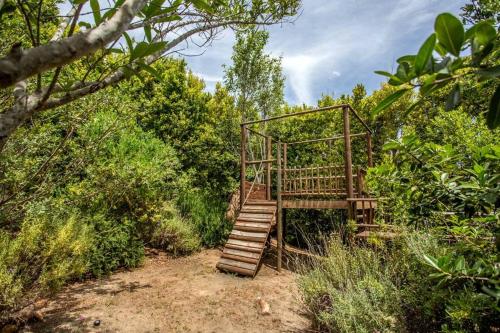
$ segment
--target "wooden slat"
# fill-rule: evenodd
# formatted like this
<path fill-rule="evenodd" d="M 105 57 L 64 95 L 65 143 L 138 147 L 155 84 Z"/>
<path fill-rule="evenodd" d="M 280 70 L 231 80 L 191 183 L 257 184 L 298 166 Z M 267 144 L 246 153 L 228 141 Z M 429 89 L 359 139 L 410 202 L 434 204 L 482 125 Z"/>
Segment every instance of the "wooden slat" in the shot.
<path fill-rule="evenodd" d="M 268 236 L 267 232 L 263 233 L 253 232 L 242 231 L 233 229 L 229 236 L 230 239 L 235 239 L 249 241 L 261 242 L 265 242 Z"/>
<path fill-rule="evenodd" d="M 274 214 L 266 214 L 247 212 L 249 213 L 241 213 L 238 218 L 239 219 L 250 219 L 267 221 L 271 220 L 273 218 Z"/>
<path fill-rule="evenodd" d="M 260 255 L 258 253 L 241 250 L 233 249 L 229 248 L 225 248 L 224 251 L 224 253 L 237 256 L 251 258 L 255 259 L 259 259 L 260 257 Z"/>
<path fill-rule="evenodd" d="M 348 205 L 347 201 L 343 200 L 283 200 L 283 208 L 300 208 L 323 209 L 347 209 Z"/>
<path fill-rule="evenodd" d="M 234 229 L 236 230 L 252 232 L 266 232 L 267 234 L 269 227 L 270 229 L 270 224 L 260 224 L 260 226 L 254 226 L 242 225 L 241 223 L 237 223 L 234 225 Z"/>
<path fill-rule="evenodd" d="M 258 264 L 258 259 L 252 258 L 229 254 L 230 253 L 223 252 L 221 256 L 221 258 L 223 258 L 238 261 L 243 263 L 254 264 Z"/>
<path fill-rule="evenodd" d="M 255 253 L 261 255 L 264 246 L 261 243 L 262 247 L 260 248 L 252 248 L 244 246 L 231 243 L 228 241 L 225 246 L 225 249 L 231 249 L 245 251 Z"/>
<path fill-rule="evenodd" d="M 222 263 L 217 263 L 217 268 L 222 270 L 240 274 L 248 276 L 254 276 L 255 272 L 255 270 L 251 270 L 245 269 L 238 267 L 233 266 L 224 264 Z"/>
<path fill-rule="evenodd" d="M 236 260 L 231 259 L 221 258 L 219 261 L 219 263 L 226 265 L 227 265 L 253 271 L 256 269 L 256 264 L 252 264 L 248 263 L 240 262 Z"/>
<path fill-rule="evenodd" d="M 250 205 L 255 206 L 253 205 L 262 206 L 276 206 L 277 204 L 277 202 L 276 201 L 260 200 L 251 200 L 247 201 L 245 205 Z"/>

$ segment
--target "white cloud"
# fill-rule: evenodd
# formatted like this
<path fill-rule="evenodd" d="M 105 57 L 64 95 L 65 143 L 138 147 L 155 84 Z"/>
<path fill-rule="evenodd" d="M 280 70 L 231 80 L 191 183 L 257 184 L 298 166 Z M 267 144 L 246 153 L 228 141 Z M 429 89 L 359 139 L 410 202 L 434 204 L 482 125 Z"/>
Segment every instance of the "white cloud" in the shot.
<path fill-rule="evenodd" d="M 335 91 L 336 94 L 348 93 L 356 83 L 364 83 L 369 91 L 378 88 L 383 79 L 372 72 L 378 69 L 390 70 L 396 58 L 402 55 L 416 52 L 419 46 L 432 31 L 434 17 L 445 10 L 457 14 L 466 0 L 386 0 L 382 1 L 364 0 L 343 1 L 339 0 L 304 0 L 302 15 L 292 24 L 270 27 L 271 38 L 267 50 L 274 55 L 282 55 L 284 72 L 287 78 L 286 87 L 286 100 L 291 103 L 304 103 L 312 104 L 324 93 Z M 201 74 L 210 89 L 223 75 L 222 64 L 230 64 L 234 34 L 228 31 L 201 56 L 187 59 L 192 70 Z"/>

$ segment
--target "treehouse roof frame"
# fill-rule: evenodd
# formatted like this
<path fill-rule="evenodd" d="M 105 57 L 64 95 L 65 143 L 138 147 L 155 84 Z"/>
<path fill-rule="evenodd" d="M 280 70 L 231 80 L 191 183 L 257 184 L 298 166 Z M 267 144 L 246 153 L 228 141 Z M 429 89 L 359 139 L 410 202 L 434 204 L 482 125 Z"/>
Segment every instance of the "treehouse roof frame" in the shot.
<path fill-rule="evenodd" d="M 270 137 L 272 138 L 272 135 L 267 135 L 258 131 L 252 129 L 247 126 L 250 125 L 262 123 L 267 123 L 273 121 L 280 120 L 285 118 L 296 117 L 314 113 L 342 110 L 348 109 L 363 126 L 367 132 L 363 133 L 349 134 L 350 137 L 355 137 L 368 135 L 370 137 L 373 133 L 367 124 L 349 104 L 338 104 L 340 105 L 335 105 L 323 107 L 276 116 L 263 119 L 246 121 L 241 123 L 240 126 L 255 134 L 265 138 Z M 285 142 L 281 140 L 277 140 L 277 141 L 287 145 L 291 145 L 329 141 L 345 138 L 344 135 L 334 135 L 336 136 L 321 138 L 316 138 L 298 141 L 289 142 Z"/>

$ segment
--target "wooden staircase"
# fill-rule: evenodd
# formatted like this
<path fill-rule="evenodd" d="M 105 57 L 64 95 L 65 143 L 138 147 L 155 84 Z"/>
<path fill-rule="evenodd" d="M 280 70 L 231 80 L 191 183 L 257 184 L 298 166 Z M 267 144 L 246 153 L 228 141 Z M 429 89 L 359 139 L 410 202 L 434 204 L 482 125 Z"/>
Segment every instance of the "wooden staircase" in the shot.
<path fill-rule="evenodd" d="M 218 263 L 216 267 L 221 270 L 248 276 L 254 277 L 258 269 L 268 237 L 272 227 L 275 223 L 276 219 L 277 205 L 276 201 L 260 200 L 253 199 L 246 203 L 241 210 Z"/>

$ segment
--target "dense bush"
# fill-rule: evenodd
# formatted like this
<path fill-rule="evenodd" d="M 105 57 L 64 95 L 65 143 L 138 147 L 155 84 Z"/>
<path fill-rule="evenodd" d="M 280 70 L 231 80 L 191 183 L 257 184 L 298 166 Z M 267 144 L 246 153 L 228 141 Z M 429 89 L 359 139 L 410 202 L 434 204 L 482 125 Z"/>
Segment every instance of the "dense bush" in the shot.
<path fill-rule="evenodd" d="M 58 201 L 33 204 L 27 209 L 26 216 L 20 227 L 20 231 L 16 235 L 0 230 L 0 315 L 5 309 L 15 308 L 23 305 L 33 298 L 51 290 L 55 290 L 61 286 L 70 279 L 79 277 L 89 269 L 89 254 L 95 244 L 95 234 L 91 227 L 81 222 L 82 216 L 78 209 L 67 208 Z"/>
<path fill-rule="evenodd" d="M 402 318 L 401 299 L 401 293 L 397 285 L 390 279 L 393 275 L 391 266 L 385 265 L 383 256 L 379 253 L 366 248 L 354 247 L 344 247 L 340 240 L 335 238 L 328 243 L 326 257 L 312 263 L 313 269 L 306 272 L 299 280 L 299 285 L 306 304 L 315 316 L 318 323 L 323 329 L 334 332 L 394 332 L 403 330 L 404 324 Z"/>
<path fill-rule="evenodd" d="M 484 332 L 498 326 L 498 301 L 491 295 L 477 288 L 478 281 L 470 277 L 469 281 L 436 281 L 435 270 L 425 259 L 429 257 L 451 257 L 456 255 L 456 246 L 443 244 L 438 237 L 427 233 L 406 232 L 401 239 L 397 240 L 389 246 L 380 248 L 375 247 L 346 246 L 336 238 L 328 243 L 327 257 L 311 262 L 299 280 L 299 286 L 305 302 L 314 315 L 319 326 L 328 331 L 337 332 L 431 332 L 435 331 Z"/>
<path fill-rule="evenodd" d="M 222 244 L 226 239 L 230 231 L 231 226 L 225 217 L 225 213 L 227 208 L 227 203 L 222 202 L 218 199 L 198 190 L 187 191 L 179 196 L 178 200 L 178 204 L 181 214 L 191 222 L 200 236 L 203 245 L 208 246 L 214 246 Z"/>

